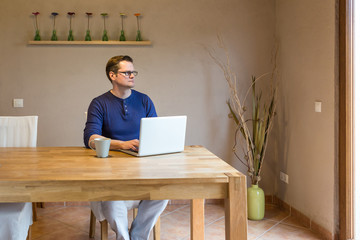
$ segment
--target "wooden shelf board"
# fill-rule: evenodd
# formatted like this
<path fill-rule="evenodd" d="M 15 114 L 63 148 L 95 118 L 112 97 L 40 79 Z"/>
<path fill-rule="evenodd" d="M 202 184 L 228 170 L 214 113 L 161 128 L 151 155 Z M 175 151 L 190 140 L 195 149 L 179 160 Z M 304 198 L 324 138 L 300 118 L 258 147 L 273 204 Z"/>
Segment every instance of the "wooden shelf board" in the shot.
<path fill-rule="evenodd" d="M 142 46 L 151 45 L 151 41 L 29 41 L 28 44 L 31 45 L 137 45 Z"/>

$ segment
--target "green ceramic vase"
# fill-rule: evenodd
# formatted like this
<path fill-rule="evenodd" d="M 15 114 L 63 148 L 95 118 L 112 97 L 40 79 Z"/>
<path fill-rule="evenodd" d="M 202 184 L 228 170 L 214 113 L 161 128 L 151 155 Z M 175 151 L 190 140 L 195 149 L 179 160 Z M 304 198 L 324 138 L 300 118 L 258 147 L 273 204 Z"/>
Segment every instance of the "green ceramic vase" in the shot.
<path fill-rule="evenodd" d="M 141 33 L 139 29 L 137 32 L 136 39 L 136 41 L 142 41 Z"/>
<path fill-rule="evenodd" d="M 252 186 L 248 188 L 247 193 L 248 216 L 248 219 L 253 220 L 261 220 L 264 218 L 265 208 L 265 200 L 264 191 L 256 185 L 252 185 Z"/>
<path fill-rule="evenodd" d="M 89 31 L 89 28 L 86 32 L 85 41 L 91 41 L 90 29 Z"/>
<path fill-rule="evenodd" d="M 52 34 L 51 41 L 57 41 L 58 39 L 56 34 L 56 30 L 53 30 Z"/>
<path fill-rule="evenodd" d="M 41 39 L 39 30 L 36 30 L 36 35 L 35 33 L 34 41 L 40 41 Z"/>
<path fill-rule="evenodd" d="M 108 41 L 107 30 L 104 30 L 103 32 L 102 41 Z"/>
<path fill-rule="evenodd" d="M 69 30 L 68 41 L 74 41 L 74 38 L 72 30 Z"/>
<path fill-rule="evenodd" d="M 121 34 L 119 40 L 122 41 L 126 41 L 126 38 L 123 30 L 121 30 Z"/>

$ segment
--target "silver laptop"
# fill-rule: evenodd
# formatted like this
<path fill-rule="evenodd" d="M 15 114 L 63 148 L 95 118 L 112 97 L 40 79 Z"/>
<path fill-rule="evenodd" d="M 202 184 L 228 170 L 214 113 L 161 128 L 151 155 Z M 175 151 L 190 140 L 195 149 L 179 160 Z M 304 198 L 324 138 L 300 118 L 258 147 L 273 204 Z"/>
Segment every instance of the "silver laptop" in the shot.
<path fill-rule="evenodd" d="M 180 152 L 184 150 L 187 116 L 171 116 L 167 117 L 160 117 L 142 118 L 141 121 L 140 126 L 139 147 L 137 152 L 130 150 L 120 150 L 120 151 L 136 156 L 140 157 L 145 156 Z"/>

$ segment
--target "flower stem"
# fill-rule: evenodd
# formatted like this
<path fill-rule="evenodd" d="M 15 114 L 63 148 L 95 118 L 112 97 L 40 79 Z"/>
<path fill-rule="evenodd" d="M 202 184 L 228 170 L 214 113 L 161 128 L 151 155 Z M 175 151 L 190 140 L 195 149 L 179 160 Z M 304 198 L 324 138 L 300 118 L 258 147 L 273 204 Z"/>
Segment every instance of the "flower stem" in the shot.
<path fill-rule="evenodd" d="M 139 25 L 139 17 L 137 15 L 137 24 L 138 30 L 140 30 Z"/>
<path fill-rule="evenodd" d="M 38 30 L 38 24 L 37 19 L 37 15 L 35 15 L 36 25 L 36 30 Z"/>
<path fill-rule="evenodd" d="M 122 29 L 123 31 L 123 16 L 121 16 L 121 21 Z"/>

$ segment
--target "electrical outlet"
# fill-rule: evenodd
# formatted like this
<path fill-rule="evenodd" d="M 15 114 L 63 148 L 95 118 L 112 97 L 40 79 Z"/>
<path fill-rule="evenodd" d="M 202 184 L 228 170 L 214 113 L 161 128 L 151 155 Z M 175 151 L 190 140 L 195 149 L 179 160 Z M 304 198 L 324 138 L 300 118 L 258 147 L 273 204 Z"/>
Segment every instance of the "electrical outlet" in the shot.
<path fill-rule="evenodd" d="M 16 108 L 22 108 L 24 106 L 23 103 L 23 99 L 13 99 L 13 107 Z"/>
<path fill-rule="evenodd" d="M 288 175 L 283 172 L 280 171 L 280 180 L 288 184 L 289 183 L 289 179 Z"/>
<path fill-rule="evenodd" d="M 315 101 L 315 112 L 316 112 L 320 113 L 322 110 L 322 102 L 320 101 Z"/>

